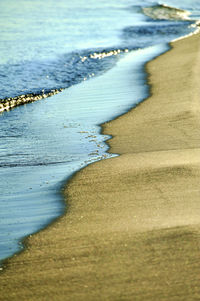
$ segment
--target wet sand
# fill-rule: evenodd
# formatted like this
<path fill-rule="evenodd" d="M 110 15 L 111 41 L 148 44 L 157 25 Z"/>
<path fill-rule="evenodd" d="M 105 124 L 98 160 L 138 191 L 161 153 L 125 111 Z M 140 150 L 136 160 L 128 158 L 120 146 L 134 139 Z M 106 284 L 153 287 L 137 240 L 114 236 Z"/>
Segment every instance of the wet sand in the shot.
<path fill-rule="evenodd" d="M 6 262 L 6 268 L 0 273 L 0 300 L 127 300 L 150 300 L 155 301 L 200 300 L 199 276 L 200 264 L 200 138 L 199 97 L 200 93 L 199 78 L 200 62 L 199 35 L 193 36 L 173 43 L 173 49 L 149 63 L 147 69 L 151 86 L 151 96 L 133 110 L 111 122 L 103 124 L 103 133 L 113 135 L 109 143 L 111 147 L 110 152 L 122 154 L 121 156 L 95 163 L 77 173 L 66 186 L 64 193 L 69 208 L 67 214 L 49 227 L 26 241 L 27 247 L 25 251 Z"/>

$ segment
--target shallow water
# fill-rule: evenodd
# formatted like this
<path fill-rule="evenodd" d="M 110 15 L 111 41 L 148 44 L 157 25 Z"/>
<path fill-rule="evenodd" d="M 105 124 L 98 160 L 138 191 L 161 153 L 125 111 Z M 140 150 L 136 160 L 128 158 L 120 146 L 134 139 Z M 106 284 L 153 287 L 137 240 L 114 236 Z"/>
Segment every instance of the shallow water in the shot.
<path fill-rule="evenodd" d="M 98 125 L 111 119 L 126 111 L 143 99 L 149 90 L 145 83 L 145 78 L 142 68 L 145 62 L 166 50 L 168 46 L 164 44 L 144 50 L 132 52 L 121 60 L 116 67 L 99 77 L 75 86 L 47 100 L 20 107 L 2 115 L 1 131 L 2 135 L 2 140 L 6 146 L 0 149 L 1 157 L 0 167 L 2 180 L 0 184 L 0 189 L 5 192 L 0 197 L 0 210 L 1 214 L 0 229 L 0 248 L 1 258 L 4 258 L 19 250 L 21 244 L 15 244 L 25 236 L 44 227 L 53 219 L 62 214 L 65 207 L 60 192 L 63 183 L 73 172 L 90 163 L 101 159 L 111 157 L 111 155 L 106 153 L 107 147 L 104 142 L 108 137 L 99 134 L 102 129 Z"/>
<path fill-rule="evenodd" d="M 104 141 L 108 138 L 100 134 L 100 124 L 126 112 L 142 100 L 148 95 L 148 88 L 145 81 L 144 63 L 168 49 L 167 41 L 191 32 L 191 21 L 159 20 L 152 20 L 141 12 L 140 1 L 134 2 L 128 0 L 120 1 L 104 1 L 94 5 L 93 1 L 88 1 L 86 6 L 77 0 L 67 5 L 64 0 L 55 4 L 50 0 L 45 2 L 20 0 L 21 6 L 11 0 L 0 2 L 2 18 L 0 22 L 3 29 L 0 64 L 1 77 L 0 82 L 0 87 L 1 98 L 17 95 L 28 92 L 37 92 L 43 89 L 53 89 L 59 87 L 71 87 L 48 99 L 17 108 L 0 116 L 0 192 L 0 259 L 4 259 L 23 248 L 20 242 L 22 238 L 41 229 L 64 212 L 65 206 L 60 191 L 63 184 L 74 172 L 92 162 L 112 156 L 106 153 L 107 147 Z M 122 49 L 120 53 L 110 53 L 111 49 Z M 96 75 L 100 76 L 87 81 L 83 80 Z M 145 1 L 146 5 L 152 5 L 152 1 Z M 125 49 L 129 49 L 129 53 L 124 53 Z M 199 10 L 195 9 L 195 17 Z M 157 46 L 145 48 L 153 44 Z M 144 48 L 144 50 L 135 50 L 139 48 Z"/>
<path fill-rule="evenodd" d="M 100 74 L 113 67 L 120 55 L 110 55 L 112 50 L 137 49 L 169 41 L 179 36 L 185 35 L 192 31 L 190 27 L 191 22 L 173 19 L 167 20 L 152 19 L 148 16 L 145 16 L 141 6 L 141 1 L 123 0 L 119 1 L 115 0 L 95 2 L 91 0 L 86 3 L 79 0 L 68 3 L 64 0 L 59 1 L 55 3 L 50 0 L 44 2 L 29 0 L 14 1 L 10 0 L 0 1 L 0 26 L 1 30 L 0 59 L 0 98 L 11 97 L 22 94 L 35 93 L 69 87 L 95 75 Z M 151 17 L 156 10 L 156 5 L 152 7 L 153 1 L 142 1 L 142 6 L 152 5 Z M 98 52 L 107 54 L 100 59 L 93 54 Z M 168 11 L 166 18 L 170 15 Z M 155 15 L 159 18 L 159 13 Z"/>

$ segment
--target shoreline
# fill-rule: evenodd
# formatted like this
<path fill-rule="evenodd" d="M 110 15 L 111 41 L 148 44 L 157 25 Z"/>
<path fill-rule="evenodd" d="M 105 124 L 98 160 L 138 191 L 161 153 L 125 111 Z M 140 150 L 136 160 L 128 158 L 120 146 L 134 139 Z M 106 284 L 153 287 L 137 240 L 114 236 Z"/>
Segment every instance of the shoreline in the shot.
<path fill-rule="evenodd" d="M 100 124 L 113 118 L 123 113 L 127 112 L 134 103 L 147 98 L 147 86 L 144 81 L 146 77 L 143 70 L 144 63 L 145 63 L 168 48 L 166 45 L 147 48 L 146 50 L 134 51 L 126 55 L 117 63 L 115 67 L 99 77 L 95 78 L 73 87 L 68 91 L 64 91 L 53 98 L 50 102 L 46 101 L 40 102 L 33 106 L 23 107 L 17 112 L 24 114 L 31 113 L 32 124 L 36 123 L 33 129 L 34 134 L 33 138 L 37 144 L 37 136 L 39 141 L 46 140 L 46 150 L 49 146 L 48 156 L 60 159 L 60 153 L 59 149 L 64 151 L 65 154 L 72 155 L 76 161 L 67 163 L 63 168 L 58 164 L 55 168 L 55 174 L 52 174 L 57 183 L 65 179 L 76 171 L 92 162 L 112 156 L 106 152 L 108 147 L 104 141 L 110 137 L 101 135 L 101 129 Z M 31 219 L 34 215 L 31 210 L 27 210 L 26 215 L 27 227 L 24 227 L 24 234 L 18 239 L 19 243 L 18 247 L 23 248 L 20 242 L 24 237 L 37 232 L 43 228 L 39 222 L 39 227 L 34 227 L 34 232 L 31 228 Z M 58 136 L 56 132 L 57 126 L 57 120 L 63 130 L 59 131 L 59 137 L 55 148 L 52 144 L 52 139 L 45 131 L 47 124 L 52 136 Z M 12 253 L 11 248 L 7 248 L 7 253 L 3 247 L 0 260 L 1 262 Z M 69 127 L 62 126 L 66 119 L 75 123 L 69 122 Z M 48 174 L 46 170 L 47 183 L 51 178 L 51 169 Z M 30 152 L 38 153 L 34 146 L 30 147 Z M 83 155 L 81 149 L 77 154 L 75 150 L 83 147 L 85 150 Z M 15 227 L 13 227 L 12 235 L 16 234 L 15 238 L 18 238 L 18 232 L 15 233 Z M 46 200 L 51 200 L 52 194 L 50 190 Z M 30 137 L 29 142 L 32 143 L 31 135 L 32 127 L 30 123 Z M 48 116 L 53 113 L 54 119 L 50 121 Z M 2 246 L 6 241 L 6 236 L 2 237 Z M 28 184 L 32 187 L 31 174 L 29 173 L 30 180 Z M 14 184 L 14 177 L 13 179 L 11 169 L 9 173 Z M 60 202 L 57 200 L 54 206 L 58 207 Z M 16 240 L 13 240 L 13 246 L 17 247 Z M 46 162 L 45 155 L 42 154 L 44 164 Z M 10 112 L 11 120 L 15 111 Z M 38 195 L 32 205 L 39 200 Z M 68 150 L 69 136 L 71 146 Z M 20 197 L 16 199 L 16 204 L 20 201 Z M 44 217 L 39 214 L 42 223 Z M 9 242 L 12 247 L 12 240 Z M 41 119 L 37 121 L 39 115 Z M 59 180 L 56 175 L 58 172 Z M 13 199 L 15 194 L 13 190 Z M 53 211 L 52 216 L 55 217 Z M 49 217 L 49 225 L 51 220 Z M 123 100 L 120 96 L 123 95 Z M 104 86 L 103 90 L 100 88 Z M 41 202 L 41 208 L 43 207 Z"/>
<path fill-rule="evenodd" d="M 199 256 L 199 240 L 200 229 L 198 212 L 200 164 L 200 141 L 198 113 L 200 108 L 198 104 L 198 68 L 200 64 L 198 56 L 199 48 L 198 35 L 174 43 L 175 47 L 147 64 L 148 81 L 151 86 L 150 96 L 132 110 L 114 120 L 103 125 L 103 134 L 112 134 L 112 138 L 108 142 L 111 147 L 110 152 L 122 154 L 118 157 L 97 162 L 81 170 L 71 179 L 66 188 L 65 195 L 69 205 L 68 214 L 62 217 L 58 221 L 27 240 L 27 248 L 20 254 L 6 261 L 7 267 L 0 275 L 2 286 L 0 300 L 49 300 L 53 296 L 55 300 L 134 300 L 185 300 L 196 300 L 200 295 L 198 284 Z M 172 64 L 178 61 L 181 52 L 181 57 L 179 66 Z M 166 70 L 166 57 L 168 65 L 170 70 Z M 159 99 L 166 99 L 161 105 Z"/>

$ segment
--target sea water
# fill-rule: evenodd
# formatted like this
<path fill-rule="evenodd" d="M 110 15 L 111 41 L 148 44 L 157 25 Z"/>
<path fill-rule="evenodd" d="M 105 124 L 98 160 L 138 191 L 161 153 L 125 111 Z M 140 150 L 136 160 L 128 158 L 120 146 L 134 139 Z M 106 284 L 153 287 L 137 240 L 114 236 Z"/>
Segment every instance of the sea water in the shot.
<path fill-rule="evenodd" d="M 26 105 L 0 115 L 0 261 L 23 249 L 22 241 L 25 237 L 40 230 L 67 210 L 60 191 L 64 183 L 77 171 L 92 162 L 113 156 L 107 153 L 108 148 L 105 142 L 109 137 L 101 135 L 100 124 L 125 113 L 148 96 L 148 88 L 143 64 L 169 49 L 168 42 L 194 31 L 196 20 L 200 19 L 200 5 L 198 1 L 167 1 L 165 6 L 151 1 L 110 0 L 94 1 L 75 0 L 71 1 L 61 0 L 56 2 L 51 0 L 44 1 L 30 0 L 1 0 L 0 5 L 0 23 L 1 27 L 0 48 L 0 99 L 33 93 L 41 94 L 54 89 L 64 89 L 62 93 L 46 99 Z"/>

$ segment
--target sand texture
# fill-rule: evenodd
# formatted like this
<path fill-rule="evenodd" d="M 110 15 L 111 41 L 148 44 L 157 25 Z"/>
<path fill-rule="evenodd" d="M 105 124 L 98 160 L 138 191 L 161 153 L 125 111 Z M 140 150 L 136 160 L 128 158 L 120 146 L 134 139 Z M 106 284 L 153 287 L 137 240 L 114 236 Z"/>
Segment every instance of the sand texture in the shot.
<path fill-rule="evenodd" d="M 0 275 L 0 300 L 48 300 L 93 301 L 100 300 L 123 301 L 127 300 L 156 301 L 187 301 L 200 300 L 200 151 L 200 52 L 199 35 L 193 36 L 173 43 L 173 49 L 149 63 L 147 69 L 151 86 L 151 96 L 133 110 L 111 122 L 103 124 L 103 132 L 114 136 L 109 142 L 111 147 L 110 152 L 122 154 L 121 156 L 95 163 L 77 173 L 66 186 L 64 193 L 69 207 L 67 213 L 54 224 L 27 240 L 27 247 L 24 252 L 7 261 L 6 267 Z"/>

